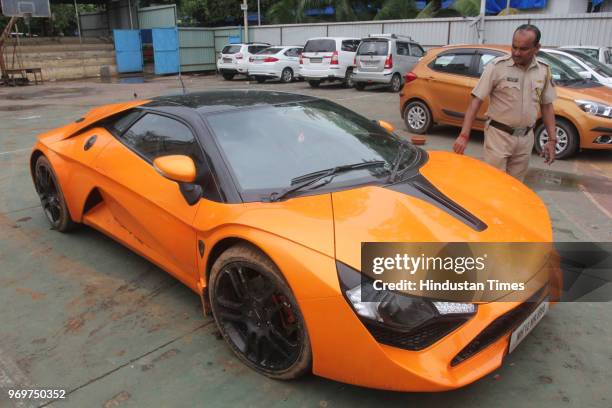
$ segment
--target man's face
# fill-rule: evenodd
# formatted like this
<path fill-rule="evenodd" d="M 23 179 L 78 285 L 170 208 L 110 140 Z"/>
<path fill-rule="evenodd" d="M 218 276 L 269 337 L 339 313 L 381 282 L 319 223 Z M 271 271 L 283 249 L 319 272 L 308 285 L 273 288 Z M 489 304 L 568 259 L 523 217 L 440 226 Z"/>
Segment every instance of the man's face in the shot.
<path fill-rule="evenodd" d="M 540 48 L 540 44 L 535 45 L 536 35 L 531 31 L 524 31 L 520 30 L 515 33 L 513 37 L 512 48 L 512 58 L 515 64 L 522 66 L 528 66 Z"/>

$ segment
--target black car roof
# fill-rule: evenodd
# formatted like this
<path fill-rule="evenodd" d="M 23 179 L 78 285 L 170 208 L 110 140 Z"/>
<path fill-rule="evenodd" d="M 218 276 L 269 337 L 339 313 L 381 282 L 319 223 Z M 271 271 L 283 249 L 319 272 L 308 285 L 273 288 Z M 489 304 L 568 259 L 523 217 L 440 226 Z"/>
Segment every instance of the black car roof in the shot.
<path fill-rule="evenodd" d="M 144 106 L 159 108 L 183 106 L 197 110 L 200 114 L 230 110 L 237 110 L 257 106 L 263 106 L 267 105 L 271 106 L 288 103 L 309 101 L 319 99 L 314 97 L 305 95 L 274 91 L 252 90 L 216 90 L 164 96 L 154 98 Z"/>

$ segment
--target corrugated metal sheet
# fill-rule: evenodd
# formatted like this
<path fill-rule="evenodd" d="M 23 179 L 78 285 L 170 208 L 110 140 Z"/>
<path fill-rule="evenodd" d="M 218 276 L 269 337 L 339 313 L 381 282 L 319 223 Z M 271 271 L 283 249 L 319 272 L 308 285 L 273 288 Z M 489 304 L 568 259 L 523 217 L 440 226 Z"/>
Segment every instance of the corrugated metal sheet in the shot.
<path fill-rule="evenodd" d="M 108 22 L 108 16 L 106 12 L 99 12 L 95 13 L 79 13 L 81 33 L 83 37 L 107 36 L 110 34 Z"/>
<path fill-rule="evenodd" d="M 612 45 L 612 20 L 608 19 L 591 19 L 587 25 L 583 20 L 573 19 L 548 19 L 537 22 L 538 26 L 542 32 L 542 43 L 548 46 L 557 46 L 574 44 L 595 45 Z"/>
<path fill-rule="evenodd" d="M 450 33 L 449 44 L 464 44 L 475 43 L 478 41 L 477 32 L 477 27 L 474 25 L 470 25 L 470 21 L 460 22 L 450 22 Z"/>
<path fill-rule="evenodd" d="M 215 34 L 213 30 L 205 28 L 186 28 L 178 27 L 180 56 L 181 71 L 184 72 L 208 70 L 216 70 L 215 40 Z"/>
<path fill-rule="evenodd" d="M 385 23 L 384 28 L 386 33 L 392 33 L 405 35 L 409 36 L 422 45 L 427 47 L 443 45 L 447 43 L 449 23 L 444 21 L 434 22 L 430 20 L 423 22 L 416 20 L 408 22 L 392 23 Z"/>
<path fill-rule="evenodd" d="M 383 33 L 383 24 L 343 24 L 341 25 L 330 25 L 328 30 L 329 36 L 340 37 L 348 37 L 361 38 L 365 37 L 370 34 L 378 34 Z"/>
<path fill-rule="evenodd" d="M 313 25 L 309 26 L 290 26 L 282 29 L 282 43 L 289 45 L 304 45 L 308 39 L 316 37 L 323 37 L 327 36 L 327 27 L 319 25 Z"/>
<path fill-rule="evenodd" d="M 279 27 L 270 28 L 264 27 L 254 27 L 249 29 L 249 40 L 253 42 L 261 42 L 268 43 L 272 45 L 281 45 L 281 28 Z"/>
<path fill-rule="evenodd" d="M 140 29 L 148 29 L 155 28 L 172 27 L 176 26 L 176 5 L 168 5 L 164 6 L 157 6 L 138 9 L 138 18 Z"/>
<path fill-rule="evenodd" d="M 510 44 L 512 41 L 512 36 L 516 28 L 521 25 L 529 23 L 527 19 L 505 20 L 498 21 L 486 19 L 485 24 L 485 42 L 489 44 Z"/>

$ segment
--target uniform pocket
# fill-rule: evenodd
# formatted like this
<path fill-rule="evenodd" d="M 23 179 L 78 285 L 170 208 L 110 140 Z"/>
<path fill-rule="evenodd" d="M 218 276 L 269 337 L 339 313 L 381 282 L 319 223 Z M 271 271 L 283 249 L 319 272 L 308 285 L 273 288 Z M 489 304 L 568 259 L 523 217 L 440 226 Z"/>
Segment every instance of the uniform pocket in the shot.
<path fill-rule="evenodd" d="M 520 101 L 521 91 L 519 84 L 515 82 L 504 80 L 498 86 L 498 90 L 500 94 L 500 97 L 508 101 Z"/>

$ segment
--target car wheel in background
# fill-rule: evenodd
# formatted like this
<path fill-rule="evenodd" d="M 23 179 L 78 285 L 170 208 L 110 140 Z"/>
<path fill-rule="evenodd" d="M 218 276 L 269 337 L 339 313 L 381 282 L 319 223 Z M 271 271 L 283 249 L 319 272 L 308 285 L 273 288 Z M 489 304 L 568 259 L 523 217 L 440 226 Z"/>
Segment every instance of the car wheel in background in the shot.
<path fill-rule="evenodd" d="M 281 82 L 284 83 L 289 83 L 293 81 L 294 77 L 294 76 L 293 72 L 291 68 L 284 68 L 281 74 Z"/>
<path fill-rule="evenodd" d="M 209 291 L 213 315 L 220 332 L 238 358 L 255 371 L 275 379 L 292 379 L 311 371 L 312 352 L 305 323 L 295 298 L 280 272 L 269 258 L 253 246 L 246 244 L 238 244 L 228 249 L 215 261 L 210 274 Z"/>
<path fill-rule="evenodd" d="M 390 88 L 392 92 L 396 93 L 400 91 L 402 85 L 401 80 L 401 76 L 397 73 L 393 75 L 393 76 L 390 83 Z"/>
<path fill-rule="evenodd" d="M 361 91 L 363 91 L 365 88 L 366 84 L 362 82 L 354 82 L 354 86 L 356 90 Z"/>
<path fill-rule="evenodd" d="M 563 118 L 556 118 L 556 136 L 557 140 L 556 149 L 556 159 L 564 159 L 573 155 L 579 149 L 579 136 L 576 130 L 572 124 Z M 542 152 L 542 148 L 548 142 L 548 133 L 544 124 L 545 123 L 540 123 L 536 128 L 534 135 L 535 139 L 534 146 L 538 154 Z"/>
<path fill-rule="evenodd" d="M 309 80 L 308 82 L 311 87 L 314 88 L 318 88 L 320 86 L 321 82 L 322 81 L 316 80 Z"/>
<path fill-rule="evenodd" d="M 344 80 L 344 84 L 346 88 L 351 88 L 354 86 L 353 75 L 353 70 L 352 68 L 348 68 L 346 71 L 345 77 Z"/>
<path fill-rule="evenodd" d="M 64 233 L 72 229 L 77 225 L 72 220 L 69 211 L 59 184 L 50 163 L 46 157 L 41 155 L 36 161 L 34 175 L 35 189 L 39 196 L 43 210 L 52 228 Z"/>
<path fill-rule="evenodd" d="M 258 83 L 264 83 L 266 81 L 266 77 L 260 76 L 256 76 L 255 78 Z"/>
<path fill-rule="evenodd" d="M 411 101 L 406 107 L 404 111 L 404 120 L 407 127 L 410 132 L 418 134 L 425 134 L 430 130 L 433 124 L 431 111 L 425 103 L 421 101 Z"/>
<path fill-rule="evenodd" d="M 235 74 L 233 73 L 223 73 L 222 75 L 225 80 L 232 80 L 234 78 Z"/>

